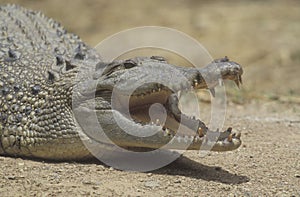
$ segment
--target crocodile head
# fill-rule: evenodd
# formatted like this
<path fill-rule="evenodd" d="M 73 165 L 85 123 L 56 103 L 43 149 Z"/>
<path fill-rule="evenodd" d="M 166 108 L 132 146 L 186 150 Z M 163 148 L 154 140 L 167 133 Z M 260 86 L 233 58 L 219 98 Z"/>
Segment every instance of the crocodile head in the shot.
<path fill-rule="evenodd" d="M 230 128 L 223 132 L 210 131 L 202 121 L 186 115 L 182 113 L 178 106 L 178 96 L 181 91 L 199 89 L 209 89 L 214 95 L 214 87 L 221 81 L 226 79 L 235 81 L 238 86 L 241 82 L 241 76 L 243 71 L 240 65 L 225 58 L 216 60 L 211 63 L 202 69 L 181 67 L 168 64 L 166 60 L 160 57 L 153 57 L 149 58 L 138 58 L 122 61 L 118 61 L 107 64 L 103 63 L 99 63 L 92 75 L 92 79 L 83 79 L 77 85 L 77 89 L 73 95 L 74 101 L 73 106 L 79 125 L 90 138 L 103 143 L 113 143 L 124 148 L 133 150 L 143 148 L 158 149 L 156 148 L 185 149 L 198 149 L 202 146 L 211 147 L 213 151 L 226 151 L 233 150 L 239 147 L 241 143 L 239 134 L 232 133 Z M 97 137 L 95 129 L 100 127 L 94 123 L 99 123 L 109 140 L 105 141 L 103 136 Z"/>

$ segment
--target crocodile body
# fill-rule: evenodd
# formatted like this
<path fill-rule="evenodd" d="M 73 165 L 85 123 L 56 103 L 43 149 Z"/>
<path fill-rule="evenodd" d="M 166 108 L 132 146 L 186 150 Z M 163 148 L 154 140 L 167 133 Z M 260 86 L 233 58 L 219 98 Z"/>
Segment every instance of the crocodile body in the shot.
<path fill-rule="evenodd" d="M 199 149 L 206 134 L 209 130 L 201 120 L 190 119 L 182 114 L 178 108 L 176 98 L 173 93 L 187 87 L 211 89 L 218 83 L 218 78 L 208 77 L 209 82 L 203 80 L 202 74 L 210 74 L 220 70 L 222 79 L 234 80 L 238 85 L 241 81 L 242 68 L 237 64 L 225 58 L 216 61 L 201 70 L 170 65 L 163 59 L 158 57 L 144 58 L 139 58 L 109 63 L 103 63 L 96 50 L 88 46 L 77 36 L 66 31 L 60 24 L 38 12 L 29 10 L 15 5 L 0 6 L 0 144 L 0 155 L 18 156 L 56 160 L 79 160 L 92 157 L 92 155 L 83 144 L 84 139 L 88 142 L 93 141 L 85 133 L 82 123 L 90 120 L 76 120 L 74 112 L 88 111 L 91 99 L 89 93 L 78 94 L 77 99 L 83 103 L 74 103 L 74 94 L 73 89 L 84 80 L 97 81 L 95 100 L 97 117 L 107 135 L 120 146 L 129 149 L 136 149 L 140 148 L 155 149 L 170 141 L 175 136 L 177 122 L 186 118 L 186 126 L 195 132 L 191 137 L 188 149 Z M 112 110 L 111 95 L 112 88 L 116 87 L 118 91 L 118 97 L 121 101 L 125 94 L 126 87 L 131 86 L 129 82 L 143 80 L 146 75 L 153 78 L 162 77 L 168 80 L 174 91 L 156 84 L 149 84 L 140 88 L 131 96 L 130 107 L 134 121 L 117 110 Z M 167 113 L 170 120 L 176 123 L 166 123 L 162 126 L 158 125 L 148 124 L 149 119 L 135 109 L 149 110 L 149 105 L 153 103 L 160 103 L 167 108 Z M 232 150 L 237 148 L 241 145 L 240 135 L 231 134 L 231 128 L 226 131 L 222 132 L 213 150 L 220 151 Z M 120 117 L 133 131 L 144 130 L 161 130 L 161 133 L 145 138 L 133 136 L 123 132 L 113 120 L 112 111 L 116 111 Z M 188 84 L 184 84 L 170 76 L 169 71 L 160 70 L 158 75 L 156 66 L 165 66 L 183 74 L 188 80 Z M 95 76 L 77 77 L 80 71 L 88 73 L 94 73 Z M 182 140 L 173 140 L 175 145 L 170 148 L 181 148 Z M 121 109 L 124 103 L 121 102 L 116 105 Z M 103 148 L 111 146 L 103 141 Z"/>

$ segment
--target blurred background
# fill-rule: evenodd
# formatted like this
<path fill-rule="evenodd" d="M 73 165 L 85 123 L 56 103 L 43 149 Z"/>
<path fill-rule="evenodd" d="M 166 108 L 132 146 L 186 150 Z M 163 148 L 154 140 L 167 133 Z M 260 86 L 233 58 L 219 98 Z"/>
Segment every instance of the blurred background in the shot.
<path fill-rule="evenodd" d="M 233 102 L 242 103 L 255 99 L 278 100 L 282 102 L 300 103 L 300 1 L 293 0 L 238 1 L 230 0 L 226 1 L 220 0 L 166 0 L 162 1 L 154 0 L 128 0 L 124 1 L 112 0 L 108 1 L 104 0 L 16 0 L 10 1 L 0 0 L 0 4 L 11 3 L 16 3 L 28 8 L 42 11 L 46 16 L 51 17 L 60 22 L 70 32 L 76 33 L 89 45 L 94 46 L 107 37 L 120 31 L 138 26 L 153 25 L 174 28 L 191 36 L 204 45 L 214 59 L 226 56 L 242 65 L 245 71 L 243 77 L 244 85 L 239 92 L 230 82 L 228 90 Z"/>

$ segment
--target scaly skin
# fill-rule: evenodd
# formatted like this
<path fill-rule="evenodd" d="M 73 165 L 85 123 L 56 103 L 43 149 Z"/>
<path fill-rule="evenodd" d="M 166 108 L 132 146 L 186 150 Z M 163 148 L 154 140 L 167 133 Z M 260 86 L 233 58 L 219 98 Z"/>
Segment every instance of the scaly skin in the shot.
<path fill-rule="evenodd" d="M 76 35 L 67 33 L 59 24 L 38 12 L 31 11 L 14 5 L 0 6 L 0 96 L 0 155 L 18 156 L 56 160 L 82 160 L 94 156 L 85 148 L 84 143 L 100 142 L 100 148 L 107 149 L 113 147 L 106 140 L 97 138 L 89 134 L 87 127 L 94 129 L 91 119 L 91 112 L 95 113 L 97 119 L 108 137 L 119 146 L 132 150 L 151 149 L 157 149 L 170 142 L 169 148 L 198 150 L 204 141 L 208 145 L 212 143 L 207 135 L 210 131 L 203 122 L 189 117 L 181 113 L 177 106 L 178 102 L 177 92 L 186 89 L 209 89 L 213 92 L 213 87 L 217 85 L 219 81 L 226 79 L 241 83 L 242 68 L 237 63 L 230 61 L 226 58 L 216 60 L 202 69 L 180 67 L 168 64 L 162 57 L 139 58 L 109 63 L 103 63 L 96 51 L 83 43 Z M 229 128 L 226 132 L 216 133 L 220 135 L 212 150 L 217 151 L 223 151 L 234 150 L 241 145 L 240 134 L 233 134 Z M 167 122 L 160 120 L 158 125 L 152 124 L 147 112 L 153 103 L 159 103 L 166 108 Z M 149 133 L 156 132 L 148 137 L 139 137 L 127 134 L 118 125 L 114 117 L 118 118 L 133 134 Z M 130 114 L 126 114 L 123 110 L 130 96 L 129 106 Z M 185 126 L 183 130 L 178 130 L 179 122 Z M 144 84 L 136 88 L 135 84 Z M 132 94 L 128 93 L 134 89 Z"/>

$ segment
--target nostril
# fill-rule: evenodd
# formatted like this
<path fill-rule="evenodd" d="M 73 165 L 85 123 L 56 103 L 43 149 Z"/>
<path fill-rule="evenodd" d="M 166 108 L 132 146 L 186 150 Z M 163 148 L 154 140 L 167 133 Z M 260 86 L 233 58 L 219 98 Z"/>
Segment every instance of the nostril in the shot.
<path fill-rule="evenodd" d="M 241 68 L 237 65 L 233 67 L 232 71 L 235 73 L 239 73 L 241 70 Z"/>

